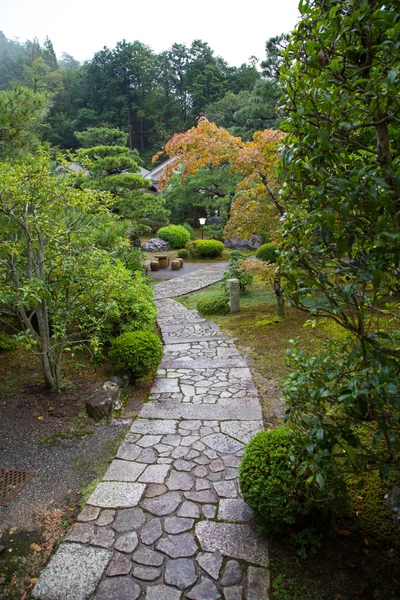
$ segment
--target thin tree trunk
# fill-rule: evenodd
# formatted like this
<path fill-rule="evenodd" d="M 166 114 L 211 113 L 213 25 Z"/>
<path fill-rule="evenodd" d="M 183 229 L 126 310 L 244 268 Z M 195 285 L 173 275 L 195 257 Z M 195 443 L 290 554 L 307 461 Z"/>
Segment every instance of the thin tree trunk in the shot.
<path fill-rule="evenodd" d="M 281 278 L 279 270 L 275 273 L 274 283 L 273 285 L 275 294 L 276 294 L 277 299 L 278 315 L 279 317 L 284 318 L 285 314 L 285 304 L 282 287 L 281 286 Z"/>

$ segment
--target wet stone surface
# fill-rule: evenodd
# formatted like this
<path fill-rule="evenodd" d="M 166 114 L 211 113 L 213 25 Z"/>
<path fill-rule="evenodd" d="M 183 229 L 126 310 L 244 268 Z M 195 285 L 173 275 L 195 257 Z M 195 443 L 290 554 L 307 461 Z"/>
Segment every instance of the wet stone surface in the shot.
<path fill-rule="evenodd" d="M 155 285 L 158 321 L 164 341 L 164 354 L 148 402 L 144 404 L 105 475 L 92 494 L 57 552 L 34 588 L 33 597 L 42 600 L 168 600 L 269 600 L 268 543 L 257 533 L 252 512 L 242 499 L 238 483 L 238 469 L 245 446 L 253 435 L 262 428 L 260 403 L 247 364 L 230 339 L 219 331 L 216 325 L 174 301 L 173 297 L 205 286 L 218 280 L 226 267 L 219 264 Z"/>

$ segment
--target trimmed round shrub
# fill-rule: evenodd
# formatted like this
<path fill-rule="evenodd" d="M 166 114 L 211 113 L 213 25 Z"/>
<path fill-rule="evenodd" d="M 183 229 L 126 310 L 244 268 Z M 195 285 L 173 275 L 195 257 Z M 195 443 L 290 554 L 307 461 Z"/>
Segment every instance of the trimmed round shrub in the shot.
<path fill-rule="evenodd" d="M 224 246 L 222 242 L 215 240 L 196 240 L 198 241 L 191 242 L 187 244 L 187 248 L 191 256 L 195 258 L 212 258 L 219 257 L 222 253 L 224 249 Z"/>
<path fill-rule="evenodd" d="M 183 249 L 179 249 L 177 253 L 178 258 L 187 259 L 189 258 L 189 251 L 185 248 L 181 248 Z"/>
<path fill-rule="evenodd" d="M 197 305 L 197 309 L 200 314 L 205 315 L 225 315 L 229 313 L 228 301 L 226 296 L 220 295 L 222 296 L 217 296 L 203 299 L 198 301 Z"/>
<path fill-rule="evenodd" d="M 273 245 L 267 244 L 263 244 L 257 249 L 256 254 L 256 258 L 270 263 L 276 263 L 278 258 L 278 253 L 277 248 Z"/>
<path fill-rule="evenodd" d="M 346 486 L 343 480 L 331 474 L 323 490 L 314 485 L 311 490 L 307 486 L 307 477 L 301 470 L 301 455 L 304 445 L 299 433 L 284 427 L 257 433 L 248 444 L 241 464 L 239 468 L 241 490 L 245 500 L 258 515 L 264 529 L 271 532 L 277 532 L 289 525 L 294 525 L 305 521 L 308 516 L 312 520 L 329 518 L 333 521 L 335 516 L 342 514 L 346 506 Z"/>
<path fill-rule="evenodd" d="M 146 330 L 127 332 L 122 334 L 113 341 L 110 356 L 112 360 L 122 363 L 123 366 L 131 371 L 134 378 L 139 378 L 145 376 L 156 368 L 161 360 L 162 356 L 162 345 L 159 338 L 154 332 Z"/>
<path fill-rule="evenodd" d="M 190 238 L 190 233 L 186 229 L 186 228 L 180 225 L 170 225 L 159 229 L 157 233 L 158 237 L 170 243 L 171 247 L 175 249 L 181 248 L 189 242 Z"/>

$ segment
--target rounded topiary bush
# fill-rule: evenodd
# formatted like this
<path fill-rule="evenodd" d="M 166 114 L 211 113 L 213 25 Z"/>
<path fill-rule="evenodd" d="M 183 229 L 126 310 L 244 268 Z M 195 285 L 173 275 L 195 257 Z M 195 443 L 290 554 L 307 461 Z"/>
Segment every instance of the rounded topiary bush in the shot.
<path fill-rule="evenodd" d="M 159 229 L 157 233 L 158 237 L 170 243 L 171 247 L 176 249 L 185 246 L 189 242 L 190 238 L 190 233 L 183 226 L 179 225 L 170 225 Z"/>
<path fill-rule="evenodd" d="M 177 253 L 178 258 L 187 259 L 189 258 L 189 252 L 187 249 L 183 248 L 181 249 L 179 249 Z"/>
<path fill-rule="evenodd" d="M 225 315 L 229 313 L 228 301 L 226 296 L 220 295 L 222 296 L 217 296 L 203 299 L 198 301 L 197 305 L 197 309 L 200 314 L 205 315 Z"/>
<path fill-rule="evenodd" d="M 278 253 L 277 248 L 273 245 L 267 244 L 263 244 L 257 249 L 256 254 L 256 258 L 268 262 L 272 263 L 276 263 L 278 258 Z"/>
<path fill-rule="evenodd" d="M 310 490 L 307 486 L 307 478 L 300 469 L 302 446 L 300 435 L 287 428 L 282 427 L 257 433 L 248 444 L 239 470 L 240 476 L 240 487 L 245 500 L 258 515 L 265 530 L 276 532 L 289 525 L 297 524 L 301 519 L 322 517 L 325 519 L 337 516 L 344 511 L 346 504 L 346 486 L 342 480 L 332 475 L 322 490 L 316 486 Z"/>
<path fill-rule="evenodd" d="M 197 240 L 186 245 L 190 254 L 195 258 L 212 258 L 219 257 L 222 253 L 224 249 L 224 246 L 222 242 L 215 240 Z"/>
<path fill-rule="evenodd" d="M 110 356 L 112 360 L 119 362 L 126 368 L 130 370 L 135 378 L 143 377 L 155 369 L 161 360 L 162 356 L 162 345 L 158 337 L 154 332 L 146 330 L 127 332 L 122 334 L 113 341 Z"/>

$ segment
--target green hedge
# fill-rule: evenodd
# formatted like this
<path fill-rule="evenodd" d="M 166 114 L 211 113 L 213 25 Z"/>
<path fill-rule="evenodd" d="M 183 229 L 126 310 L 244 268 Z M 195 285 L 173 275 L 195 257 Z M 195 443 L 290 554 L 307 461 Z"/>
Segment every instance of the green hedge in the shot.
<path fill-rule="evenodd" d="M 229 313 L 228 301 L 226 296 L 220 295 L 222 296 L 217 296 L 203 299 L 198 301 L 197 305 L 197 309 L 200 314 L 205 315 L 225 315 Z"/>
<path fill-rule="evenodd" d="M 144 330 L 124 333 L 114 340 L 110 353 L 110 358 L 115 361 L 120 362 L 126 368 L 130 370 L 134 378 L 142 377 L 156 369 L 162 357 L 162 345 L 156 334 L 150 331 Z"/>
<path fill-rule="evenodd" d="M 257 249 L 256 254 L 256 258 L 268 262 L 272 263 L 276 263 L 278 258 L 278 253 L 277 248 L 273 245 L 267 244 L 263 244 Z"/>
<path fill-rule="evenodd" d="M 198 240 L 188 243 L 186 246 L 189 251 L 190 255 L 194 258 L 213 258 L 221 256 L 224 249 L 224 246 L 222 242 L 215 240 Z"/>
<path fill-rule="evenodd" d="M 177 249 L 181 248 L 189 242 L 190 238 L 190 234 L 184 226 L 178 225 L 170 225 L 159 229 L 157 233 L 158 237 L 170 243 L 173 249 Z"/>

